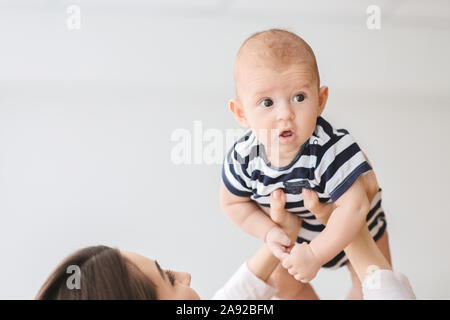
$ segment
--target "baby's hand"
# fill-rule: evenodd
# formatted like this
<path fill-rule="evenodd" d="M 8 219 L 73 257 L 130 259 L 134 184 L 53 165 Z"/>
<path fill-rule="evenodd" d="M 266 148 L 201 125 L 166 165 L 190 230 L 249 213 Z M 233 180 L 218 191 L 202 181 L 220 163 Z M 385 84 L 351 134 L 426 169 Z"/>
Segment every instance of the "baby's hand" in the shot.
<path fill-rule="evenodd" d="M 268 246 L 276 258 L 277 256 L 278 260 L 284 254 L 288 253 L 292 247 L 292 243 L 287 234 L 279 227 L 275 226 L 267 233 L 266 238 L 266 242 Z"/>
<path fill-rule="evenodd" d="M 282 266 L 287 269 L 290 274 L 294 276 L 295 279 L 300 281 L 304 283 L 307 283 L 313 279 L 316 275 L 322 265 L 315 256 L 309 244 L 304 242 L 300 244 L 297 244 L 291 249 L 290 254 L 284 253 L 281 256 Z"/>

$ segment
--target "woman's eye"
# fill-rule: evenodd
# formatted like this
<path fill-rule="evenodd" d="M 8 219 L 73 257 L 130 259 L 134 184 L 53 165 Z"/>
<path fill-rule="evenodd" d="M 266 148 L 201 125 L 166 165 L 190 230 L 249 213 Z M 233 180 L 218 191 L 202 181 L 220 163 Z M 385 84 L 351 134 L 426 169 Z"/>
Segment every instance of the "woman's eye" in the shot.
<path fill-rule="evenodd" d="M 298 102 L 302 102 L 305 98 L 306 97 L 302 94 L 297 94 L 294 98 L 295 101 Z"/>
<path fill-rule="evenodd" d="M 269 107 L 273 105 L 273 101 L 270 99 L 263 99 L 265 100 L 261 101 L 260 105 L 264 107 Z"/>
<path fill-rule="evenodd" d="M 173 272 L 169 270 L 167 271 L 166 272 L 166 273 L 171 284 L 174 285 L 175 281 L 175 276 Z"/>

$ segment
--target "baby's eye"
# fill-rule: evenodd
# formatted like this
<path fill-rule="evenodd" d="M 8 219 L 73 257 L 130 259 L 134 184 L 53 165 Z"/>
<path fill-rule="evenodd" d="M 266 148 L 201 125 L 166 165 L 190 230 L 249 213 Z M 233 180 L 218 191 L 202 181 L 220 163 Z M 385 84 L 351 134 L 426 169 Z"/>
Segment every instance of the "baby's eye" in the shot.
<path fill-rule="evenodd" d="M 298 102 L 302 102 L 305 98 L 306 97 L 302 94 L 298 94 L 294 97 L 294 101 Z"/>
<path fill-rule="evenodd" d="M 273 105 L 273 101 L 270 99 L 263 99 L 265 100 L 261 101 L 260 105 L 264 107 L 269 107 Z"/>

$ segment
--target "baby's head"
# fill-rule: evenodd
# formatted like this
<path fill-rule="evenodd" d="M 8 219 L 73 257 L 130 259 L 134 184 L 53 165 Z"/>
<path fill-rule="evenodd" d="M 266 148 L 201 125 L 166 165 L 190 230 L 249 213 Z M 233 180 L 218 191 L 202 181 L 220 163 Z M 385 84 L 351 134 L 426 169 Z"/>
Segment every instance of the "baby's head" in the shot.
<path fill-rule="evenodd" d="M 271 29 L 253 35 L 244 41 L 236 57 L 234 68 L 234 75 L 236 91 L 236 98 L 229 101 L 229 107 L 240 124 L 253 130 L 259 139 L 269 151 L 274 143 L 278 143 L 280 153 L 297 153 L 302 144 L 311 137 L 315 127 L 317 118 L 322 112 L 325 106 L 328 95 L 328 87 L 320 87 L 320 79 L 316 60 L 313 52 L 309 45 L 300 37 L 288 31 L 276 29 Z"/>

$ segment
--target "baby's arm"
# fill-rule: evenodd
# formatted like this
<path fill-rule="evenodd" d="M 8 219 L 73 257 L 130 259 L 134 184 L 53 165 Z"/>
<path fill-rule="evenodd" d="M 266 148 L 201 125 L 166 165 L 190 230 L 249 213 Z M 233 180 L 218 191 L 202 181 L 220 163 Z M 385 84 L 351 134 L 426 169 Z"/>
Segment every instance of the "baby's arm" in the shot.
<path fill-rule="evenodd" d="M 220 201 L 222 209 L 226 216 L 235 224 L 245 232 L 262 240 L 265 241 L 268 232 L 273 228 L 277 226 L 259 207 L 250 197 L 242 197 L 232 194 L 225 186 L 223 182 L 221 184 L 220 197 Z"/>
<path fill-rule="evenodd" d="M 306 283 L 310 281 L 314 278 L 321 266 L 329 261 L 348 245 L 354 239 L 361 229 L 365 222 L 366 215 L 369 209 L 369 203 L 364 186 L 359 177 L 353 184 L 335 203 L 335 208 L 332 213 L 324 230 L 308 244 L 304 242 L 300 244 L 296 244 L 289 254 L 284 253 L 280 257 L 284 268 L 298 280 Z"/>
<path fill-rule="evenodd" d="M 345 249 L 345 253 L 356 272 L 362 284 L 364 299 L 381 299 L 385 300 L 390 299 L 416 299 L 413 291 L 406 276 L 398 272 L 392 271 L 392 268 L 387 260 L 376 244 L 369 231 L 367 226 L 363 226 L 358 234 L 352 242 Z M 314 214 L 322 224 L 326 225 L 331 213 L 334 209 L 334 203 L 320 203 L 316 193 L 308 190 L 304 194 L 305 207 Z M 363 182 L 367 189 L 379 189 L 374 172 L 371 171 L 363 176 Z M 373 195 L 368 194 L 369 200 L 373 200 Z M 370 188 L 369 184 L 373 184 L 376 188 Z"/>
<path fill-rule="evenodd" d="M 221 184 L 220 199 L 222 210 L 229 219 L 245 232 L 258 238 L 266 242 L 271 251 L 276 257 L 280 257 L 282 253 L 288 252 L 292 246 L 292 242 L 286 233 L 265 214 L 255 202 L 248 197 L 243 197 L 237 196 L 231 193 L 222 182 Z"/>
<path fill-rule="evenodd" d="M 311 241 L 310 246 L 312 252 L 319 262 L 323 264 L 327 262 L 335 256 L 348 245 L 349 245 L 359 232 L 365 222 L 366 216 L 369 209 L 370 205 L 364 185 L 360 176 L 353 184 L 335 203 L 336 208 L 333 211 L 324 230 L 315 238 Z"/>

